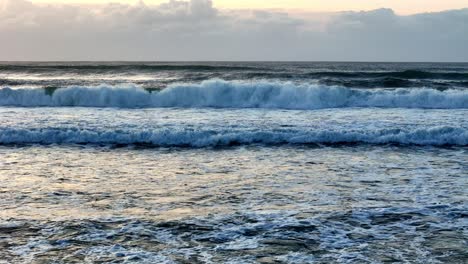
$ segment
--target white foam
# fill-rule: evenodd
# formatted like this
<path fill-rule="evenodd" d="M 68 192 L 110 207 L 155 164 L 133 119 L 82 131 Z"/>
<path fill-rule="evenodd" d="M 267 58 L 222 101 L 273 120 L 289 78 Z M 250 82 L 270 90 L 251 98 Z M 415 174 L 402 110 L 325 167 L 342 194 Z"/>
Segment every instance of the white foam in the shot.
<path fill-rule="evenodd" d="M 298 85 L 290 83 L 268 82 L 243 82 L 216 80 L 211 80 L 196 84 L 185 84 L 173 85 L 159 92 L 150 93 L 142 88 L 134 85 L 118 86 L 103 85 L 92 87 L 73 86 L 56 90 L 51 97 L 42 89 L 14 89 L 6 88 L 0 89 L 0 106 L 13 106 L 36 107 L 40 106 L 61 107 L 111 107 L 134 108 L 157 107 L 180 107 L 184 108 L 205 107 L 228 108 L 267 108 L 290 109 L 312 109 L 358 107 L 405 108 L 453 109 L 463 109 L 468 108 L 468 90 L 454 90 L 456 89 L 442 91 L 427 88 L 397 89 L 374 89 L 368 90 L 329 86 L 323 86 L 315 84 L 303 85 Z"/>
<path fill-rule="evenodd" d="M 464 146 L 468 145 L 468 131 L 462 128 L 442 127 L 433 127 L 433 128 L 409 130 L 396 129 L 356 130 L 351 131 L 343 130 L 303 130 L 275 131 L 271 130 L 261 131 L 223 130 L 219 131 L 209 130 L 160 129 L 156 130 L 123 130 L 115 131 L 109 130 L 65 129 L 32 129 L 0 128 L 0 144 L 147 144 L 155 146 L 176 146 L 199 147 L 259 144 L 269 145 L 282 144 L 311 144 L 320 143 L 329 144 L 352 143 L 386 144 L 390 143 L 412 145 L 457 145 Z"/>

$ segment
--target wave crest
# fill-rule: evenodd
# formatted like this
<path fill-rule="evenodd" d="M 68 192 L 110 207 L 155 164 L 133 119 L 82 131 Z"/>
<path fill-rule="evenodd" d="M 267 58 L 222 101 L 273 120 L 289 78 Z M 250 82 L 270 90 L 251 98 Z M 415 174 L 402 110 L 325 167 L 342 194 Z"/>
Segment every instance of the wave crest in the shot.
<path fill-rule="evenodd" d="M 60 129 L 54 128 L 30 129 L 0 128 L 0 144 L 108 144 L 131 145 L 137 144 L 167 147 L 208 147 L 259 144 L 269 145 L 286 144 L 338 144 L 355 143 L 378 144 L 427 145 L 437 146 L 444 145 L 453 145 L 464 146 L 468 145 L 468 131 L 462 128 L 446 127 L 432 127 L 434 128 L 412 130 L 391 129 L 351 131 L 341 130 L 311 130 L 307 131 L 301 130 L 277 131 L 225 131 L 203 130 L 186 130 L 182 129 L 176 130 L 163 129 L 157 130 L 140 130 L 136 131 L 128 130 L 111 131 L 107 130 L 99 131 L 84 129 Z"/>
<path fill-rule="evenodd" d="M 104 85 L 89 87 L 75 86 L 59 89 L 49 95 L 45 89 L 14 89 L 6 88 L 0 89 L 0 106 L 14 106 L 35 107 L 39 106 L 62 107 L 114 107 L 133 108 L 156 107 L 181 107 L 185 108 L 200 107 L 231 108 L 267 108 L 290 109 L 311 109 L 357 107 L 406 108 L 451 109 L 468 108 L 468 90 L 441 90 L 427 88 L 378 89 L 364 90 L 333 86 L 309 85 L 296 85 L 292 83 L 264 82 L 260 81 L 252 82 L 243 82 L 216 80 L 211 80 L 196 84 L 182 84 L 172 85 L 165 89 L 158 92 L 150 92 L 140 87 L 133 85 L 118 86 Z"/>

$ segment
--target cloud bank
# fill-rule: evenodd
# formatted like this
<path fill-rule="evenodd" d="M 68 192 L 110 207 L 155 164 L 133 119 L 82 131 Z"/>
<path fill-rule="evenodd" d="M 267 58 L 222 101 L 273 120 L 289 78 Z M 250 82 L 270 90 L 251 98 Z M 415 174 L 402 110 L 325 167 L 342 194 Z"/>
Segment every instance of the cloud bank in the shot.
<path fill-rule="evenodd" d="M 94 6 L 62 4 L 38 5 L 26 0 L 0 0 L 0 60 L 291 60 L 392 61 L 468 61 L 468 9 L 403 16 L 396 14 L 389 8 L 363 12 L 316 13 L 291 13 L 287 11 L 255 10 L 217 10 L 210 0 L 171 1 L 157 6 L 146 5 L 143 1 L 136 5 L 112 4 Z"/>

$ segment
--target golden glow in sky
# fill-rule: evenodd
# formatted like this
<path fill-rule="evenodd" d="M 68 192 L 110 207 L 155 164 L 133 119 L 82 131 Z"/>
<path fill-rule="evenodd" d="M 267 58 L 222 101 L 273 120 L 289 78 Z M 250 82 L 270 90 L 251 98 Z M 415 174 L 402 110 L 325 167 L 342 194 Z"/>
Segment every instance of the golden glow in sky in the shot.
<path fill-rule="evenodd" d="M 441 11 L 452 9 L 468 8 L 468 0 L 324 0 L 234 0 L 213 0 L 214 6 L 218 8 L 227 9 L 292 9 L 306 11 L 315 11 L 319 12 L 326 11 L 368 10 L 380 8 L 391 8 L 401 14 L 406 14 Z M 61 0 L 31 0 L 35 3 L 81 3 L 92 4 L 116 2 L 131 4 L 137 3 L 140 0 L 69 0 L 65 1 Z M 168 0 L 145 0 L 145 4 L 158 4 L 168 2 Z"/>

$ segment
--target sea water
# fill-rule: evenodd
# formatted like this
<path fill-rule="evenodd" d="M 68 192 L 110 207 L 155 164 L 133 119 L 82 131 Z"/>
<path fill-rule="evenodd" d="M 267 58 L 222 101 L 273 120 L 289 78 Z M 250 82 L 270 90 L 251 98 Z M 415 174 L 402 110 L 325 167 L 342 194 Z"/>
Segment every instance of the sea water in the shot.
<path fill-rule="evenodd" d="M 400 63 L 161 63 L 82 63 L 1 63 L 0 69 L 0 263 L 323 263 L 465 263 L 468 258 L 468 64 Z"/>

